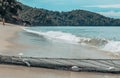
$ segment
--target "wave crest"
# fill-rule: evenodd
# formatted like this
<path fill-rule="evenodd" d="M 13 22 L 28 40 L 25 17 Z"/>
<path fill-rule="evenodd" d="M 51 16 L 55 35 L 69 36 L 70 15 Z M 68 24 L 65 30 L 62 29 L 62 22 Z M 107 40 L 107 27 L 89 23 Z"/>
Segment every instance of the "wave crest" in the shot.
<path fill-rule="evenodd" d="M 84 44 L 93 46 L 98 47 L 103 50 L 113 52 L 120 52 L 120 41 L 112 41 L 104 39 L 95 38 L 91 39 L 93 38 L 79 37 L 77 37 L 77 36 L 70 33 L 66 33 L 59 31 L 46 31 L 48 32 L 35 31 L 24 28 L 23 27 L 24 30 L 30 33 L 31 33 L 43 36 L 46 38 L 51 39 L 66 40 L 64 41 L 68 42 L 72 43 L 70 42 L 75 43 L 83 43 Z"/>
<path fill-rule="evenodd" d="M 103 50 L 107 51 L 116 52 L 120 52 L 120 41 L 110 41 L 104 46 Z"/>
<path fill-rule="evenodd" d="M 81 40 L 81 42 L 83 42 L 87 44 L 95 46 L 100 46 L 98 47 L 103 46 L 108 43 L 108 40 L 102 39 L 92 38 L 94 39 L 85 40 Z"/>

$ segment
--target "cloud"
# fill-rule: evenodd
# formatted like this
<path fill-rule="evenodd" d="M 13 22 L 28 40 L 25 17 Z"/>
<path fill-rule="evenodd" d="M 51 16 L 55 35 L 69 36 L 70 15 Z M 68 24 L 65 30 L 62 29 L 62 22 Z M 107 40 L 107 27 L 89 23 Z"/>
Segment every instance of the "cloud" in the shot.
<path fill-rule="evenodd" d="M 99 14 L 109 17 L 116 18 L 120 18 L 120 12 L 110 11 L 108 12 L 98 12 Z"/>
<path fill-rule="evenodd" d="M 96 5 L 86 6 L 84 7 L 89 7 L 102 8 L 120 8 L 120 4 L 114 4 L 110 5 Z"/>

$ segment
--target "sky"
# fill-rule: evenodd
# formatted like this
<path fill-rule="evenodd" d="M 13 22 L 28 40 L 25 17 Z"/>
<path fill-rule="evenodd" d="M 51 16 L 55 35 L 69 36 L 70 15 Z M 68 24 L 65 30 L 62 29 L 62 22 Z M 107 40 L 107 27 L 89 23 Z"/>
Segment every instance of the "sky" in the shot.
<path fill-rule="evenodd" d="M 28 5 L 32 7 L 42 8 L 55 11 L 69 11 L 78 9 L 82 10 L 86 10 L 98 13 L 108 17 L 116 18 L 120 18 L 120 0 L 17 0 L 23 3 L 24 4 Z"/>

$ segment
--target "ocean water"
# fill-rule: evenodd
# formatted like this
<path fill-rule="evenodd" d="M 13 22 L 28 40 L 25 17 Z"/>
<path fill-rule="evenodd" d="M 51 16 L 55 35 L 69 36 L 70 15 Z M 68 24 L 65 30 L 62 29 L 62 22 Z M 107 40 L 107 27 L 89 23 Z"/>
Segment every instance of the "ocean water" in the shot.
<path fill-rule="evenodd" d="M 67 43 L 76 44 L 86 45 L 90 46 L 97 47 L 102 50 L 113 52 L 120 52 L 120 27 L 32 27 L 28 28 L 25 28 L 24 30 L 30 33 L 32 33 L 37 34 L 37 35 L 42 37 L 43 38 L 53 41 L 54 40 L 63 42 L 63 41 Z"/>
<path fill-rule="evenodd" d="M 22 32 L 19 33 L 19 36 L 16 40 L 17 43 L 23 44 L 29 46 L 25 51 L 25 49 L 21 50 L 17 50 L 18 52 L 15 51 L 14 53 L 18 53 L 16 54 L 23 53 L 25 57 L 26 56 L 50 58 L 102 58 L 102 59 L 106 58 L 110 58 L 110 57 L 100 53 L 101 52 L 95 53 L 100 50 L 104 52 L 105 51 L 113 53 L 120 53 L 120 27 L 73 27 L 75 26 L 71 27 L 67 26 L 67 27 L 60 26 L 54 27 L 50 26 L 48 27 L 24 27 Z M 11 55 L 13 55 L 12 52 Z"/>

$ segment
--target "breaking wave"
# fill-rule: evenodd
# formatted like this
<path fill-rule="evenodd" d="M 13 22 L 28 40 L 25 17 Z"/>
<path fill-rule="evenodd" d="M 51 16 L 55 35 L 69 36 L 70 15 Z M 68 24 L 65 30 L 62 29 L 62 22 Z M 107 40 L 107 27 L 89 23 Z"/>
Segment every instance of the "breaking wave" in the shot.
<path fill-rule="evenodd" d="M 92 46 L 97 47 L 103 50 L 113 52 L 120 52 L 120 41 L 112 41 L 104 39 L 96 38 L 91 38 L 81 37 L 77 37 L 77 36 L 70 33 L 66 33 L 59 31 L 50 31 L 44 32 L 38 31 L 30 30 L 26 28 L 23 28 L 25 31 L 31 33 L 36 34 L 42 36 L 46 37 L 44 38 L 52 39 L 63 40 L 67 42 L 74 43 L 79 43 Z"/>

